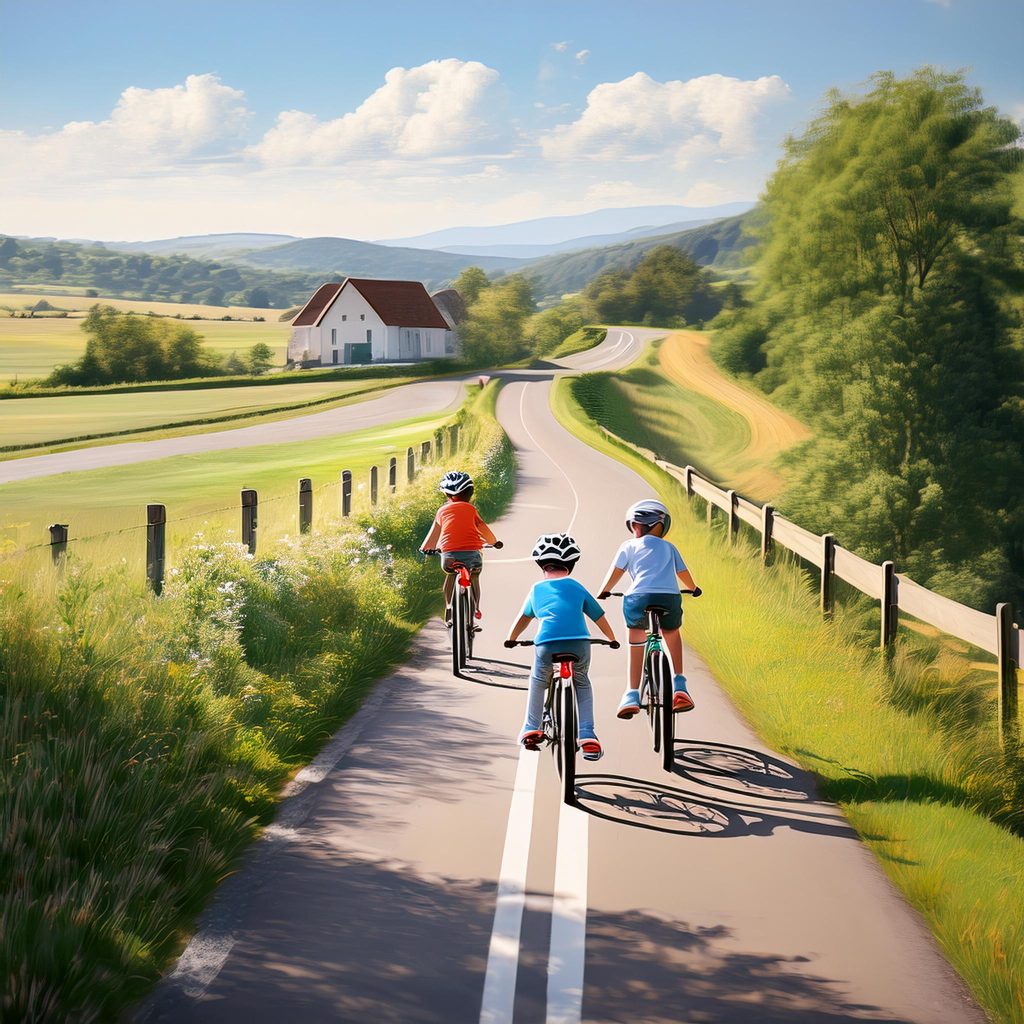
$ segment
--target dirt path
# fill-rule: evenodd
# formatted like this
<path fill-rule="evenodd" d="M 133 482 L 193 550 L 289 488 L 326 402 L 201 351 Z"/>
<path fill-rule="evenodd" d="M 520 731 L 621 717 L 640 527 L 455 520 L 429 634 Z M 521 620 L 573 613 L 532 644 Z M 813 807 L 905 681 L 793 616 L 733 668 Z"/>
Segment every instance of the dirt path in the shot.
<path fill-rule="evenodd" d="M 804 424 L 754 391 L 730 379 L 717 368 L 709 353 L 709 334 L 693 331 L 678 331 L 672 333 L 661 346 L 659 354 L 661 367 L 670 379 L 681 386 L 705 395 L 741 415 L 749 423 L 751 438 L 745 454 L 756 468 L 747 475 L 750 479 L 732 481 L 740 491 L 745 489 L 766 493 L 778 491 L 779 477 L 770 467 L 777 455 L 793 445 L 810 437 L 812 433 Z"/>

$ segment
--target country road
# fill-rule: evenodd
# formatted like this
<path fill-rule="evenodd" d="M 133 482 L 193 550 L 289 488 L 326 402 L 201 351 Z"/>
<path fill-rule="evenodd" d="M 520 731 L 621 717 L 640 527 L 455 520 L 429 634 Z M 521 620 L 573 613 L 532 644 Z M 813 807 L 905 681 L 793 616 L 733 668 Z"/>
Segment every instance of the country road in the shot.
<path fill-rule="evenodd" d="M 569 435 L 549 412 L 550 373 L 514 374 L 499 397 L 498 414 L 516 447 L 520 473 L 514 503 L 496 529 L 505 550 L 488 554 L 483 581 L 484 629 L 468 679 L 451 678 L 444 627 L 435 621 L 422 631 L 408 665 L 378 685 L 364 707 L 297 778 L 276 819 L 219 892 L 175 969 L 132 1018 L 141 1022 L 372 1022 L 378 1024 L 464 1024 L 736 1022 L 983 1022 L 919 918 L 907 907 L 836 807 L 820 800 L 808 775 L 758 742 L 692 651 L 685 656 L 697 710 L 680 718 L 675 774 L 660 771 L 644 720 L 615 720 L 627 652 L 595 648 L 593 669 L 598 731 L 608 753 L 596 764 L 579 761 L 579 809 L 561 806 L 552 757 L 519 750 L 515 740 L 524 712 L 528 652 L 505 650 L 500 643 L 537 571 L 528 556 L 536 534 L 570 528 L 585 551 L 576 576 L 594 590 L 624 533 L 623 510 L 650 489 L 638 476 Z M 604 346 L 566 361 L 578 369 L 610 369 L 629 361 L 650 332 L 611 332 Z M 608 611 L 622 638 L 620 606 L 612 602 Z"/>

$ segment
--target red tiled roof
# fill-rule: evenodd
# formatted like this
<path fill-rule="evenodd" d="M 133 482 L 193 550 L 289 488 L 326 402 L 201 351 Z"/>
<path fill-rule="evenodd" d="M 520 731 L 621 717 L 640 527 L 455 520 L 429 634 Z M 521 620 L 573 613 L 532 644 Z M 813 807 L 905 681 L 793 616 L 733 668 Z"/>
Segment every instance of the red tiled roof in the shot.
<path fill-rule="evenodd" d="M 391 326 L 440 328 L 447 329 L 448 325 L 421 282 L 348 278 L 348 282 L 360 292 L 386 325 Z"/>
<path fill-rule="evenodd" d="M 335 282 L 322 285 L 307 302 L 292 323 L 292 327 L 315 325 L 321 316 L 333 302 L 343 286 L 345 282 Z"/>

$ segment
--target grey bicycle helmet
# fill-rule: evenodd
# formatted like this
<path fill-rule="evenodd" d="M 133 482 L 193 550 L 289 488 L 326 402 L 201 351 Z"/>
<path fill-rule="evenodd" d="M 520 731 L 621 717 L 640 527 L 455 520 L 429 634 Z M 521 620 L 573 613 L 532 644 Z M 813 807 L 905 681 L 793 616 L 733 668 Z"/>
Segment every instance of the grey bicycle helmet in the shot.
<path fill-rule="evenodd" d="M 445 474 L 440 481 L 439 488 L 442 493 L 451 496 L 460 494 L 474 486 L 472 478 L 466 473 L 461 471 L 450 471 Z"/>
<path fill-rule="evenodd" d="M 653 499 L 644 499 L 631 506 L 627 512 L 625 523 L 627 532 L 632 532 L 632 524 L 637 523 L 650 528 L 659 523 L 663 524 L 662 536 L 667 534 L 671 526 L 671 516 L 666 506 L 660 501 Z"/>
<path fill-rule="evenodd" d="M 582 552 L 574 538 L 565 532 L 558 534 L 546 534 L 539 537 L 532 552 L 532 558 L 536 561 L 543 563 L 550 561 L 568 564 L 575 563 L 581 556 Z"/>

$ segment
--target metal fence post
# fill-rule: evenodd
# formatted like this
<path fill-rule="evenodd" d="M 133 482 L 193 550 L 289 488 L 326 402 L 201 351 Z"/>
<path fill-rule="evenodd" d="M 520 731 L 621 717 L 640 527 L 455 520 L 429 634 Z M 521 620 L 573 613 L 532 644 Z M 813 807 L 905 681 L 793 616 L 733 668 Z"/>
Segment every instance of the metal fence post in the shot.
<path fill-rule="evenodd" d="M 258 518 L 258 498 L 256 490 L 247 488 L 241 490 L 242 538 L 242 543 L 246 545 L 249 553 L 254 555 L 256 551 Z"/>
<path fill-rule="evenodd" d="M 1019 740 L 1018 695 L 1017 670 L 1019 666 L 1018 660 L 1022 652 L 1014 650 L 1014 609 L 1011 603 L 999 603 L 996 609 L 998 675 L 999 684 L 998 705 L 999 741 L 1004 748 L 1016 746 Z"/>
<path fill-rule="evenodd" d="M 397 489 L 397 457 L 391 457 L 389 461 L 388 474 L 388 484 L 390 493 L 394 494 Z"/>
<path fill-rule="evenodd" d="M 342 517 L 347 517 L 351 514 L 352 491 L 352 473 L 348 470 L 343 470 L 341 476 L 341 513 Z"/>
<path fill-rule="evenodd" d="M 60 564 L 66 553 L 68 538 L 69 524 L 50 524 L 49 529 L 52 561 L 55 566 Z"/>
<path fill-rule="evenodd" d="M 831 619 L 834 612 L 834 583 L 835 561 L 835 540 L 833 534 L 825 534 L 822 538 L 822 562 L 820 588 L 820 607 L 823 618 Z"/>
<path fill-rule="evenodd" d="M 409 447 L 407 450 L 406 464 L 407 472 L 407 482 L 411 484 L 414 481 L 416 473 L 415 464 L 415 456 L 413 448 Z"/>
<path fill-rule="evenodd" d="M 769 504 L 762 505 L 761 526 L 761 553 L 762 561 L 765 565 L 769 562 L 772 551 L 772 535 L 774 520 L 774 507 Z"/>
<path fill-rule="evenodd" d="M 372 466 L 370 470 L 370 497 L 371 505 L 376 505 L 378 500 L 378 466 Z"/>
<path fill-rule="evenodd" d="M 155 595 L 160 596 L 164 580 L 166 529 L 166 507 L 162 504 L 147 504 L 147 521 L 146 574 L 149 585 Z"/>
<path fill-rule="evenodd" d="M 898 627 L 898 608 L 897 585 L 894 563 L 890 561 L 882 562 L 882 588 L 883 592 L 881 600 L 881 631 L 880 636 L 882 653 L 887 657 L 891 655 Z"/>
<path fill-rule="evenodd" d="M 737 512 L 738 502 L 735 490 L 729 490 L 727 493 L 729 503 L 728 522 L 728 530 L 730 543 L 734 542 L 738 533 L 739 521 Z"/>
<path fill-rule="evenodd" d="M 300 478 L 299 483 L 298 499 L 299 523 L 299 529 L 302 534 L 309 533 L 312 525 L 313 505 L 313 499 L 312 482 L 310 478 Z"/>

